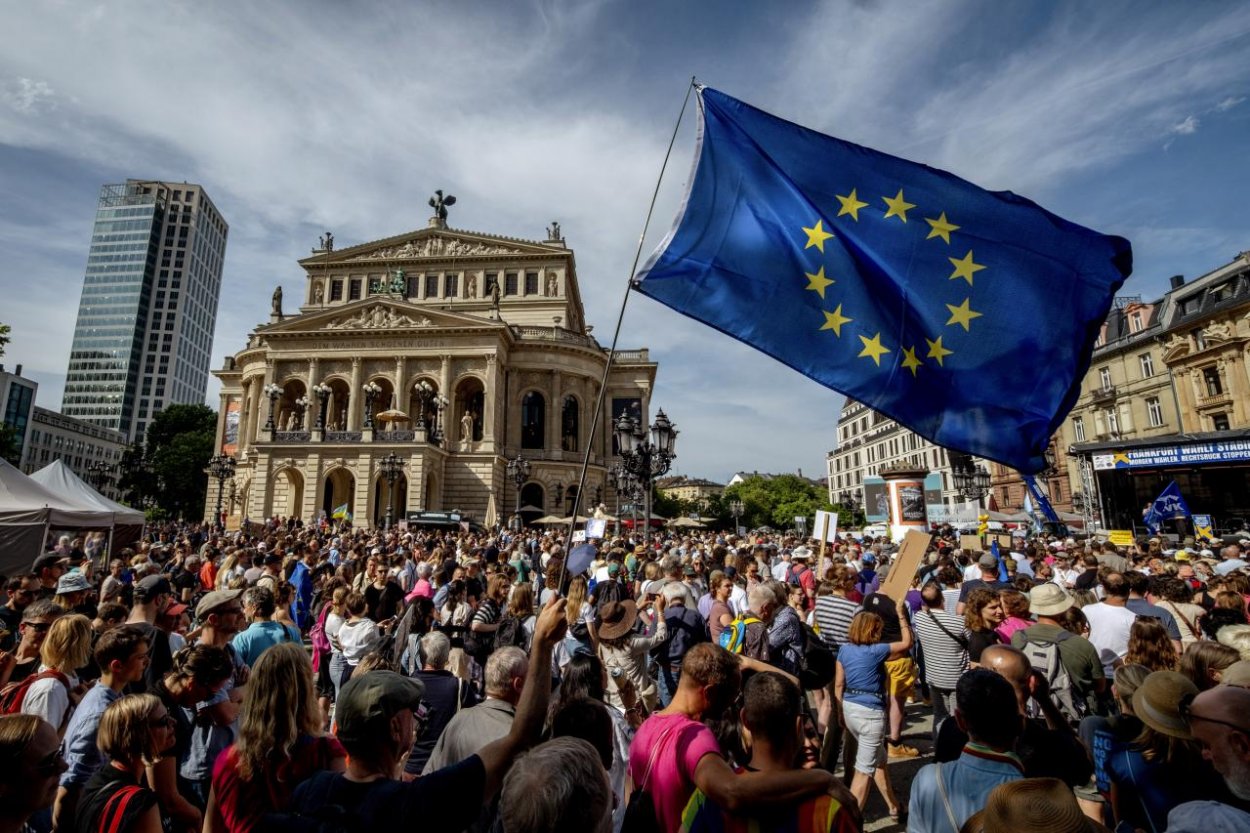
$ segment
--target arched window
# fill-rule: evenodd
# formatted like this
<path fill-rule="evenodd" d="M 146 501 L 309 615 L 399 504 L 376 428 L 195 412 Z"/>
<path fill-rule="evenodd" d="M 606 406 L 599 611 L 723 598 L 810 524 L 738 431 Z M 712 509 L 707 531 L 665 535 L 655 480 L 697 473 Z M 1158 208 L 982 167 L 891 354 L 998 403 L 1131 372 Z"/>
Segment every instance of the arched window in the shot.
<path fill-rule="evenodd" d="M 568 452 L 577 452 L 579 439 L 579 405 L 575 397 L 567 396 L 564 401 L 561 418 L 561 448 Z"/>
<path fill-rule="evenodd" d="M 545 400 L 541 393 L 531 391 L 523 397 L 521 405 L 521 448 L 526 449 L 545 449 Z"/>

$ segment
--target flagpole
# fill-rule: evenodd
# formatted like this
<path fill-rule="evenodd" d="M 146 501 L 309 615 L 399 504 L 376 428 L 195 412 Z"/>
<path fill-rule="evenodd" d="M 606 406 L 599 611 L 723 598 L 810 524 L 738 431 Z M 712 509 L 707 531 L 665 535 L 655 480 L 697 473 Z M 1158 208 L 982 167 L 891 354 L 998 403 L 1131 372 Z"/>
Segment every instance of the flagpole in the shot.
<path fill-rule="evenodd" d="M 572 541 L 585 486 L 589 464 L 606 395 L 609 376 L 611 371 L 634 276 L 642 253 L 646 235 L 652 218 L 661 184 L 692 92 L 696 86 L 696 79 L 692 75 L 660 169 L 637 245 L 632 265 L 629 271 L 611 344 L 605 364 L 581 467 L 566 540 L 568 544 L 562 564 L 558 586 L 563 592 Z M 613 417 L 609 413 L 609 422 Z"/>

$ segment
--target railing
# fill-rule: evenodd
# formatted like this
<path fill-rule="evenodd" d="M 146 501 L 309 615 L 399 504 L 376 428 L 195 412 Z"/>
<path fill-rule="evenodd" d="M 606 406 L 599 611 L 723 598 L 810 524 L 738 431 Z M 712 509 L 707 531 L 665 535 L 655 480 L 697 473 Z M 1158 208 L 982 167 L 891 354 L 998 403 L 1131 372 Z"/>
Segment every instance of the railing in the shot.
<path fill-rule="evenodd" d="M 1200 408 L 1214 407 L 1232 404 L 1232 397 L 1230 393 L 1226 392 L 1221 392 L 1204 396 L 1200 396 L 1197 401 L 1197 406 Z"/>
<path fill-rule="evenodd" d="M 515 326 L 513 330 L 521 340 L 534 340 L 551 341 L 573 344 L 599 350 L 599 345 L 592 337 L 561 328 L 555 327 L 523 326 Z"/>
<path fill-rule="evenodd" d="M 649 356 L 648 349 L 644 348 L 636 350 L 617 350 L 614 354 L 614 362 L 649 362 Z"/>
<path fill-rule="evenodd" d="M 300 443 L 305 443 L 311 441 L 311 432 L 307 431 L 279 431 L 274 433 L 273 438 L 273 442 Z"/>
<path fill-rule="evenodd" d="M 1115 385 L 1101 386 L 1101 385 L 1091 390 L 1092 401 L 1095 403 L 1110 401 L 1116 398 L 1117 393 Z"/>
<path fill-rule="evenodd" d="M 374 437 L 374 442 L 386 443 L 393 442 L 411 442 L 415 440 L 416 434 L 415 430 L 407 429 L 382 432 L 375 432 Z"/>
<path fill-rule="evenodd" d="M 362 432 L 358 431 L 326 431 L 324 434 L 324 442 L 331 443 L 357 443 L 362 441 Z"/>

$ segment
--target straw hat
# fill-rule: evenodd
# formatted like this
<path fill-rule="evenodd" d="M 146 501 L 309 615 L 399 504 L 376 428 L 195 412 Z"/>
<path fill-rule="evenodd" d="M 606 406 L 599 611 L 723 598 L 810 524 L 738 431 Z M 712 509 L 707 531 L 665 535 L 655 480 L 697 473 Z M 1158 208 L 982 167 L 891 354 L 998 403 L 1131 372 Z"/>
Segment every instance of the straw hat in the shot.
<path fill-rule="evenodd" d="M 1199 689 L 1189 678 L 1179 673 L 1170 671 L 1157 671 L 1150 674 L 1134 693 L 1132 699 L 1134 714 L 1151 728 L 1166 735 L 1182 739 L 1192 739 L 1192 735 L 1180 711 L 1180 702 L 1187 695 L 1197 696 Z"/>
<path fill-rule="evenodd" d="M 1065 590 L 1052 582 L 1047 582 L 1031 588 L 1028 594 L 1030 612 L 1038 616 L 1055 616 L 1061 614 L 1073 606 L 1074 600 Z"/>
<path fill-rule="evenodd" d="M 1056 778 L 1033 778 L 1008 782 L 998 786 L 989 794 L 985 808 L 969 818 L 961 829 L 961 833 L 1093 833 L 1110 829 L 1083 815 L 1071 788 Z"/>
<path fill-rule="evenodd" d="M 598 635 L 600 639 L 607 640 L 617 639 L 629 632 L 637 618 L 637 607 L 634 601 L 627 599 L 623 601 L 615 601 L 604 604 L 600 610 L 601 623 L 598 629 Z"/>

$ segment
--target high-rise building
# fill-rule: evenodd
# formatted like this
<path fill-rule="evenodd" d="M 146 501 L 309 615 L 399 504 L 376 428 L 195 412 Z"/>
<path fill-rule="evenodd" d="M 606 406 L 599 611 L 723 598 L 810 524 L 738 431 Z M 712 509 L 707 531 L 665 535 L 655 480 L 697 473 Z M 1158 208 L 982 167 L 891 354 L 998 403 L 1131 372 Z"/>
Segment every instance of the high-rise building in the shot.
<path fill-rule="evenodd" d="M 133 179 L 101 188 L 62 403 L 62 413 L 124 434 L 129 441 L 141 440 L 153 416 L 168 405 L 202 403 L 205 399 L 228 227 L 200 185 Z"/>

